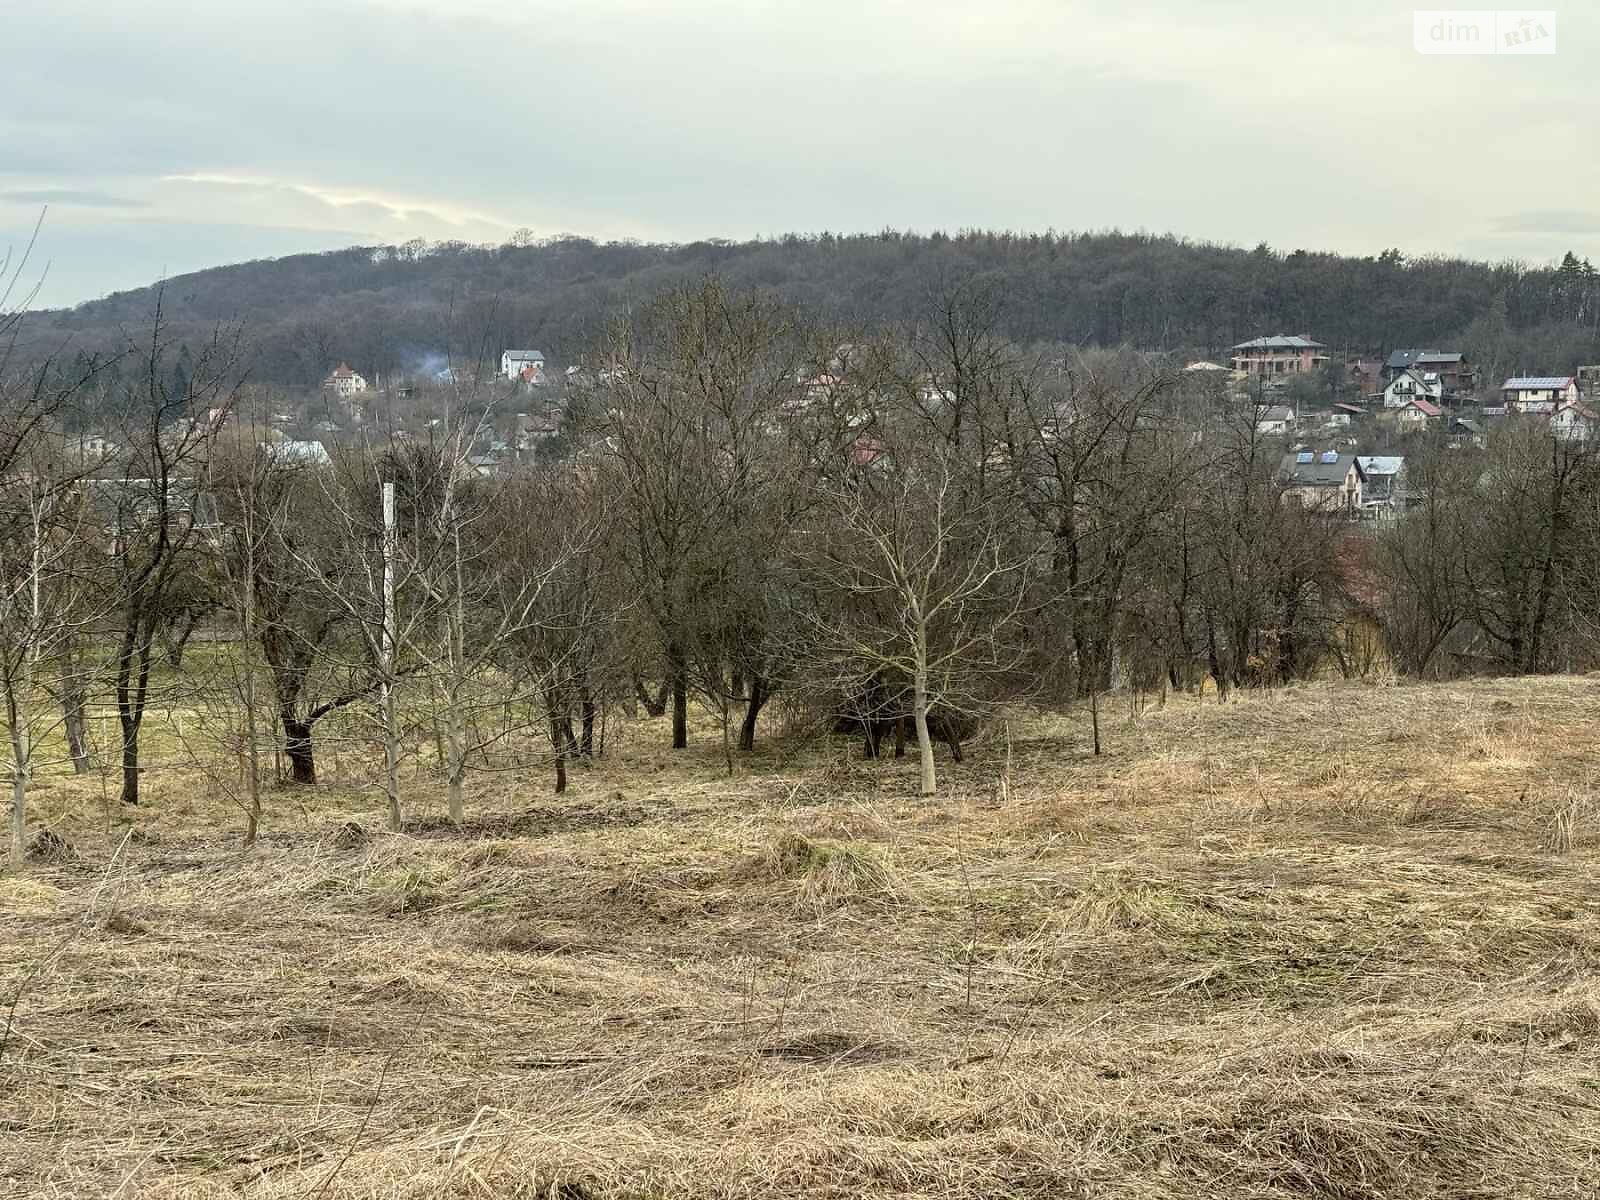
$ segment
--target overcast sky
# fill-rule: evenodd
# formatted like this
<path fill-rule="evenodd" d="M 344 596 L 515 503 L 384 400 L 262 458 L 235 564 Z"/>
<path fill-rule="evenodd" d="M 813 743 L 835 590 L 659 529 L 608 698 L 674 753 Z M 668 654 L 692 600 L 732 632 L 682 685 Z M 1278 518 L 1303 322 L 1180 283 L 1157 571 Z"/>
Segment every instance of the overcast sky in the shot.
<path fill-rule="evenodd" d="M 834 229 L 1140 229 L 1229 242 L 1374 253 L 1386 247 L 1543 261 L 1570 249 L 1600 259 L 1596 1 L 1559 10 L 1554 56 L 1420 56 L 1413 47 L 1413 8 L 1374 0 L 704 0 L 222 0 L 11 0 L 0 11 L 0 240 L 17 246 L 48 204 L 33 273 L 49 264 L 38 302 L 63 305 L 213 264 L 361 243 L 432 239 L 503 241 L 513 230 L 678 240 Z"/>

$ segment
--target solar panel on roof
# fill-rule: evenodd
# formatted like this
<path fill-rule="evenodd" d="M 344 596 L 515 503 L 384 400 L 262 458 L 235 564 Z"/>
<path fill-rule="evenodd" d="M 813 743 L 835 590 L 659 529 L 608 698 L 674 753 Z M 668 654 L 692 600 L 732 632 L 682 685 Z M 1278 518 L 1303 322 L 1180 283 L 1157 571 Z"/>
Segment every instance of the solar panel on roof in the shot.
<path fill-rule="evenodd" d="M 1333 464 L 1337 462 L 1339 456 L 1336 451 L 1327 451 L 1322 454 L 1321 461 L 1324 464 Z"/>
<path fill-rule="evenodd" d="M 1315 457 L 1313 452 L 1307 451 L 1297 452 L 1296 458 L 1296 462 L 1300 464 L 1309 464 L 1313 462 Z"/>

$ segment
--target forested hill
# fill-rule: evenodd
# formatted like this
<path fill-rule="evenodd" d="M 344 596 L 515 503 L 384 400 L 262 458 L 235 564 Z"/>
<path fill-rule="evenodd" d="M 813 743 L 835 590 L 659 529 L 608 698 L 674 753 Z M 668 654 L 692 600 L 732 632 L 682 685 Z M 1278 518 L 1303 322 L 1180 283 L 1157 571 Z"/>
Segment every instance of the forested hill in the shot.
<path fill-rule="evenodd" d="M 580 357 L 610 315 L 668 285 L 715 272 L 735 286 L 770 288 L 821 316 L 862 323 L 915 318 L 933 295 L 959 282 L 978 281 L 1000 297 L 1002 330 L 1018 341 L 1113 345 L 1217 356 L 1234 343 L 1265 332 L 1306 332 L 1340 352 L 1383 352 L 1404 345 L 1467 349 L 1488 371 L 1564 372 L 1600 357 L 1595 334 L 1600 292 L 1594 267 L 1572 255 L 1557 269 L 1438 258 L 1408 260 L 1396 250 L 1367 259 L 1306 251 L 1249 250 L 1160 236 L 1115 233 L 1023 235 L 977 232 L 952 236 L 889 233 L 678 245 L 598 242 L 575 238 L 490 247 L 455 244 L 363 247 L 220 267 L 174 278 L 165 284 L 163 303 L 170 333 L 181 339 L 201 337 L 218 322 L 242 321 L 255 351 L 254 378 L 287 384 L 311 384 L 339 359 L 370 375 L 412 370 L 447 350 L 469 358 L 511 347 L 541 348 L 557 363 Z M 88 353 L 108 347 L 126 331 L 148 326 L 158 298 L 154 286 L 36 315 L 34 331 Z"/>

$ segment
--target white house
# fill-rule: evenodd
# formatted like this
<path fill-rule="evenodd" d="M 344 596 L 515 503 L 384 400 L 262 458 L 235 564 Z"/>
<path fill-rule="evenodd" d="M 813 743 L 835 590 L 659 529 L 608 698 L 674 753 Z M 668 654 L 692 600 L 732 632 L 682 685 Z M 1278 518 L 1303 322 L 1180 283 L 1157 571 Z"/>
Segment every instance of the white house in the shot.
<path fill-rule="evenodd" d="M 510 381 L 543 382 L 545 359 L 541 351 L 529 350 L 505 350 L 502 355 L 501 366 L 501 374 Z"/>
<path fill-rule="evenodd" d="M 1255 425 L 1258 433 L 1269 436 L 1287 433 L 1296 421 L 1293 410 L 1286 406 L 1258 407 Z"/>
<path fill-rule="evenodd" d="M 1577 378 L 1570 376 L 1554 377 L 1514 377 L 1507 380 L 1500 391 L 1507 410 L 1514 413 L 1534 413 L 1553 414 L 1563 403 L 1580 400 Z"/>
<path fill-rule="evenodd" d="M 330 466 L 332 458 L 325 446 L 320 441 L 287 440 L 259 443 L 265 455 L 274 461 L 314 467 Z"/>
<path fill-rule="evenodd" d="M 323 382 L 322 387 L 340 397 L 348 397 L 366 391 L 368 387 L 368 381 L 342 361 Z"/>
<path fill-rule="evenodd" d="M 1386 387 L 1383 394 L 1383 405 L 1385 409 L 1403 409 L 1414 399 L 1419 398 L 1436 405 L 1442 402 L 1444 387 L 1443 382 L 1438 373 L 1407 369 L 1397 373 Z"/>
<path fill-rule="evenodd" d="M 1400 498 L 1402 477 L 1405 463 L 1405 456 L 1387 456 L 1357 455 L 1356 459 L 1364 478 L 1362 504 L 1391 503 Z"/>
<path fill-rule="evenodd" d="M 80 463 L 99 463 L 117 456 L 121 451 L 121 446 L 100 434 L 85 434 L 80 437 L 68 440 L 67 449 L 70 455 Z"/>
<path fill-rule="evenodd" d="M 1551 417 L 1550 422 L 1552 434 L 1559 439 L 1567 441 L 1586 442 L 1600 436 L 1600 414 L 1580 400 L 1571 400 L 1562 404 Z"/>

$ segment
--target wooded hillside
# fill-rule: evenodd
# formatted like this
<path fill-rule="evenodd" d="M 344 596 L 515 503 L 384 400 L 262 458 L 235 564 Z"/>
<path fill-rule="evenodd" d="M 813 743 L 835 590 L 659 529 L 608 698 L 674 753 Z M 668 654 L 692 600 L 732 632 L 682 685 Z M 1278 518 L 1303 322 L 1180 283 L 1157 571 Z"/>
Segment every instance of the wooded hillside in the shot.
<path fill-rule="evenodd" d="M 167 281 L 163 300 L 171 334 L 200 341 L 221 321 L 242 321 L 255 353 L 253 376 L 263 382 L 308 386 L 343 359 L 371 378 L 424 369 L 447 352 L 457 361 L 496 358 L 505 346 L 535 346 L 559 362 L 581 358 L 613 314 L 672 285 L 715 273 L 732 286 L 767 288 L 823 317 L 851 325 L 912 320 L 926 311 L 928 298 L 958 280 L 982 279 L 1003 298 L 1000 333 L 1016 341 L 1133 347 L 1211 355 L 1261 332 L 1306 332 L 1338 351 L 1376 353 L 1407 345 L 1463 348 L 1492 376 L 1513 372 L 1558 373 L 1599 358 L 1600 282 L 1592 265 L 1569 254 L 1559 268 L 1435 258 L 1408 259 L 1396 249 L 1366 258 L 1259 246 L 1252 250 L 1142 234 L 885 233 L 801 236 L 738 243 L 717 241 L 678 245 L 518 239 L 498 247 L 413 242 L 399 247 L 359 247 L 214 268 Z M 37 316 L 30 335 L 55 348 L 65 339 L 85 355 L 110 348 L 155 311 L 153 286 Z"/>

